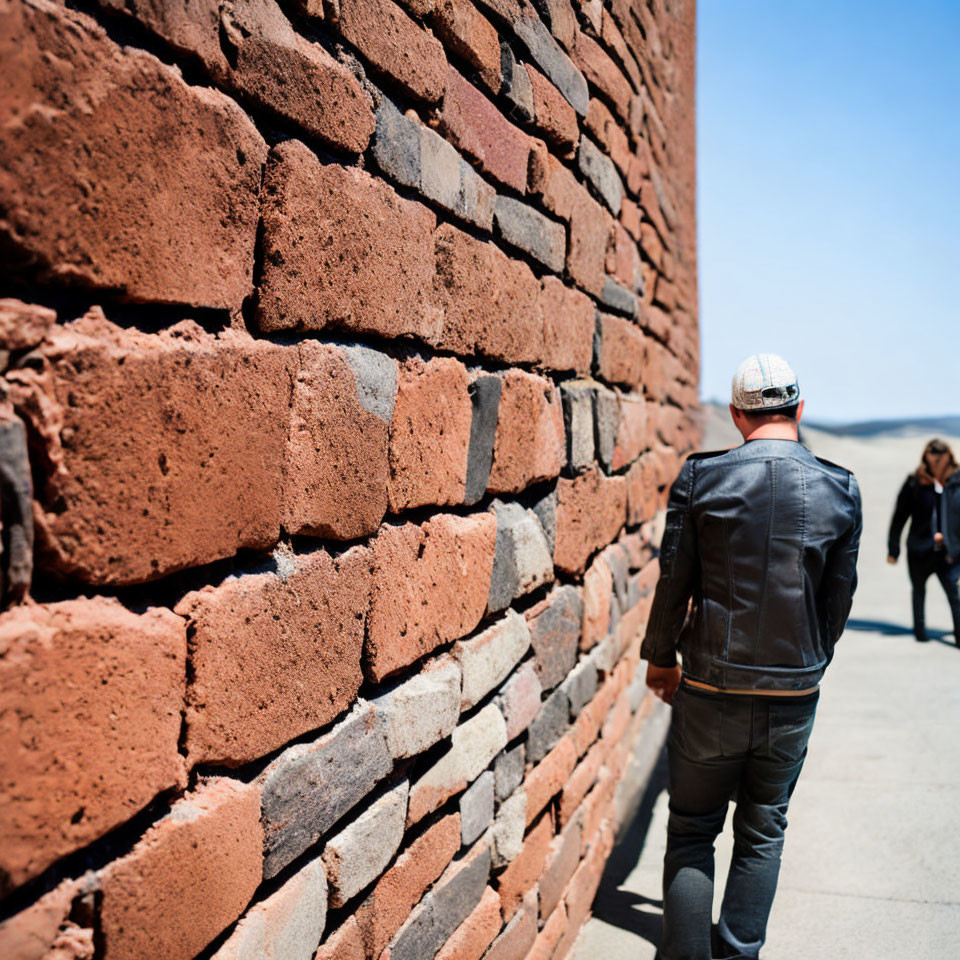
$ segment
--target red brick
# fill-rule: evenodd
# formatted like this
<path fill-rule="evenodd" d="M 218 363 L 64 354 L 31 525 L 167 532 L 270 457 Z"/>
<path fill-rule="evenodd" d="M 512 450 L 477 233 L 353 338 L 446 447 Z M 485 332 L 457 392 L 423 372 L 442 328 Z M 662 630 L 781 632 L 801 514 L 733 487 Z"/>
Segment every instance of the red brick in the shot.
<path fill-rule="evenodd" d="M 635 202 L 628 197 L 624 196 L 622 200 L 620 218 L 621 223 L 635 241 L 641 241 L 643 226 L 641 222 L 639 209 Z"/>
<path fill-rule="evenodd" d="M 170 814 L 152 827 L 128 855 L 108 865 L 100 874 L 99 883 L 102 894 L 100 916 L 104 960 L 140 960 L 151 955 L 169 960 L 189 960 L 241 914 L 261 880 L 263 839 L 260 823 L 260 797 L 256 787 L 225 778 L 205 782 L 174 806 Z"/>
<path fill-rule="evenodd" d="M 389 480 L 389 503 L 392 512 L 429 504 L 450 505 L 462 503 L 464 498 L 472 413 L 469 390 L 470 378 L 464 366 L 452 358 L 434 358 L 427 361 L 415 356 L 400 366 L 396 402 L 390 427 Z"/>
<path fill-rule="evenodd" d="M 622 127 L 602 101 L 592 97 L 585 121 L 586 129 L 593 133 L 605 152 L 626 177 L 633 157 L 628 138 Z"/>
<path fill-rule="evenodd" d="M 453 813 L 440 820 L 408 845 L 391 868 L 384 873 L 355 914 L 362 936 L 368 958 L 378 957 L 430 885 L 442 874 L 460 848 L 461 830 L 459 813 Z"/>
<path fill-rule="evenodd" d="M 499 92 L 501 80 L 501 55 L 499 38 L 496 28 L 467 0 L 438 0 L 432 11 L 432 21 L 438 35 L 448 48 L 476 69 L 485 86 L 494 94 Z"/>
<path fill-rule="evenodd" d="M 646 339 L 643 333 L 634 325 L 624 318 L 604 313 L 599 313 L 600 345 L 598 360 L 598 372 L 601 378 L 609 383 L 620 384 L 632 388 L 639 388 L 642 384 L 647 363 L 646 352 Z"/>
<path fill-rule="evenodd" d="M 661 239 L 669 245 L 668 239 L 670 232 L 663 215 L 654 185 L 651 180 L 643 180 L 640 191 L 640 203 L 646 218 L 652 223 Z"/>
<path fill-rule="evenodd" d="M 41 342 L 57 321 L 56 311 L 38 305 L 28 304 L 16 298 L 2 298 L 0 302 L 0 350 L 15 351 L 33 348 Z"/>
<path fill-rule="evenodd" d="M 558 806 L 558 826 L 562 828 L 569 824 L 581 802 L 595 782 L 606 759 L 609 747 L 605 741 L 598 741 L 592 745 L 586 755 L 579 763 L 563 787 Z"/>
<path fill-rule="evenodd" d="M 541 601 L 526 611 L 526 617 L 531 636 L 531 642 L 535 655 L 534 665 L 544 689 L 551 689 L 561 682 L 576 662 L 582 612 L 582 603 L 577 587 L 567 585 L 555 589 Z"/>
<path fill-rule="evenodd" d="M 504 118 L 498 108 L 455 70 L 449 67 L 442 110 L 439 121 L 441 132 L 456 146 L 479 164 L 480 168 L 497 180 L 523 194 L 526 187 L 530 139 L 527 135 Z"/>
<path fill-rule="evenodd" d="M 569 735 L 573 741 L 578 758 L 583 756 L 599 735 L 600 725 L 590 710 L 582 710 L 574 722 Z"/>
<path fill-rule="evenodd" d="M 576 113 L 573 108 L 558 90 L 538 71 L 528 64 L 526 68 L 533 92 L 535 123 L 546 139 L 558 147 L 563 155 L 571 155 L 580 139 Z"/>
<path fill-rule="evenodd" d="M 357 918 L 351 914 L 337 930 L 333 932 L 319 948 L 314 956 L 313 960 L 368 960 Z"/>
<path fill-rule="evenodd" d="M 300 142 L 292 139 L 277 146 L 271 153 L 264 178 L 263 223 L 264 262 L 257 319 L 262 330 L 339 328 L 391 337 L 412 335 L 427 339 L 436 333 L 438 317 L 428 298 L 433 274 L 433 234 L 436 218 L 426 207 L 398 196 L 386 183 L 357 168 L 322 163 Z"/>
<path fill-rule="evenodd" d="M 578 818 L 573 818 L 560 833 L 552 841 L 549 854 L 539 884 L 540 916 L 541 921 L 551 916 L 560 904 L 561 896 L 580 861 L 582 839 L 580 826 Z"/>
<path fill-rule="evenodd" d="M 422 525 L 385 526 L 373 542 L 373 582 L 365 653 L 366 669 L 376 682 L 415 661 L 438 646 L 466 635 L 476 627 L 485 612 L 493 564 L 496 530 L 496 517 L 490 513 L 468 517 L 437 515 Z"/>
<path fill-rule="evenodd" d="M 630 723 L 631 717 L 629 698 L 622 693 L 605 721 L 601 731 L 604 741 L 611 743 L 617 743 L 622 737 Z"/>
<path fill-rule="evenodd" d="M 589 293 L 600 296 L 604 284 L 606 255 L 613 222 L 610 216 L 589 194 L 584 187 L 578 186 L 574 193 L 574 200 L 570 216 L 570 237 L 567 258 L 567 270 L 572 279 Z"/>
<path fill-rule="evenodd" d="M 444 94 L 447 65 L 442 46 L 431 34 L 421 28 L 398 6 L 390 0 L 339 0 L 339 19 L 337 25 L 344 38 L 356 47 L 377 71 L 386 74 L 411 96 L 432 103 L 439 101 Z"/>
<path fill-rule="evenodd" d="M 187 693 L 187 746 L 189 763 L 241 764 L 263 756 L 302 734 L 327 724 L 350 706 L 362 682 L 361 657 L 370 586 L 370 552 L 358 546 L 335 560 L 322 550 L 288 560 L 296 565 L 292 573 L 281 577 L 273 573 L 247 575 L 186 595 L 175 611 L 189 620 L 192 676 Z"/>
<path fill-rule="evenodd" d="M 564 460 L 565 439 L 562 407 L 559 390 L 550 380 L 519 370 L 509 370 L 503 376 L 492 465 L 487 490 L 496 493 L 520 491 L 533 483 L 558 476 Z"/>
<path fill-rule="evenodd" d="M 609 11 L 604 8 L 602 18 L 601 37 L 605 45 L 615 53 L 616 57 L 627 73 L 635 89 L 641 89 L 643 82 L 641 74 L 633 54 L 627 42 Z"/>
<path fill-rule="evenodd" d="M 628 123 L 630 115 L 630 105 L 633 94 L 629 83 L 619 68 L 598 43 L 581 31 L 576 34 L 574 48 L 571 52 L 572 59 L 582 71 L 588 82 L 598 88 L 611 102 L 622 120 Z"/>
<path fill-rule="evenodd" d="M 133 301 L 156 301 L 222 309 L 238 308 L 251 289 L 259 184 L 266 145 L 241 108 L 213 89 L 186 86 L 177 68 L 166 66 L 147 53 L 115 45 L 91 18 L 54 3 L 27 4 L 18 0 L 6 5 L 0 19 L 0 55 L 7 81 L 0 118 L 5 134 L 0 145 L 0 206 L 6 211 L 1 233 L 11 268 L 29 264 L 31 271 L 51 281 L 118 292 Z"/>
<path fill-rule="evenodd" d="M 610 244 L 607 251 L 606 270 L 625 286 L 632 290 L 638 289 L 643 283 L 640 257 L 636 243 L 624 226 L 619 223 L 615 223 L 611 235 Z"/>
<path fill-rule="evenodd" d="M 99 598 L 13 608 L 0 616 L 0 712 L 5 718 L 0 765 L 0 791 L 6 799 L 0 807 L 0 833 L 4 838 L 0 860 L 0 894 L 31 879 L 59 858 L 91 842 L 145 807 L 159 792 L 185 783 L 183 763 L 177 749 L 185 676 L 186 634 L 183 622 L 167 610 L 152 608 L 142 615 L 133 614 L 113 599 Z"/>
<path fill-rule="evenodd" d="M 573 173 L 548 151 L 543 141 L 534 140 L 531 147 L 528 181 L 528 192 L 532 195 L 540 198 L 544 206 L 560 218 L 569 221 L 581 190 Z"/>
<path fill-rule="evenodd" d="M 648 402 L 639 394 L 630 393 L 620 395 L 620 415 L 616 440 L 612 462 L 612 470 L 618 470 L 635 461 L 648 444 Z"/>
<path fill-rule="evenodd" d="M 65 880 L 25 909 L 0 922 L 0 943 L 4 951 L 4 960 L 68 960 L 94 956 L 93 929 L 80 927 L 69 919 L 74 900 L 83 890 L 83 882 L 79 880 Z M 74 947 L 74 952 L 59 952 L 68 947 Z"/>
<path fill-rule="evenodd" d="M 605 556 L 602 554 L 597 556 L 586 570 L 583 580 L 583 616 L 580 649 L 585 650 L 591 649 L 608 634 L 610 626 L 610 603 L 613 591 L 613 577 Z"/>
<path fill-rule="evenodd" d="M 653 459 L 646 455 L 635 462 L 626 474 L 627 492 L 627 523 L 631 526 L 650 520 L 657 511 L 658 487 Z"/>
<path fill-rule="evenodd" d="M 664 252 L 662 243 L 659 236 L 654 228 L 650 223 L 644 222 L 640 226 L 641 233 L 640 238 L 642 251 L 645 257 L 649 259 L 654 265 L 659 268 L 662 262 Z"/>
<path fill-rule="evenodd" d="M 575 767 L 577 757 L 573 742 L 569 736 L 564 736 L 554 748 L 531 770 L 527 773 L 524 784 L 527 800 L 526 817 L 528 825 L 535 819 L 559 791 Z"/>
<path fill-rule="evenodd" d="M 625 521 L 626 503 L 626 482 L 623 476 L 605 477 L 596 465 L 573 479 L 560 478 L 557 485 L 556 538 L 554 561 L 558 568 L 569 573 L 581 573 L 592 553 L 614 540 Z"/>
<path fill-rule="evenodd" d="M 484 889 L 481 901 L 436 954 L 436 960 L 480 960 L 486 949 L 495 939 L 501 927 L 500 897 L 490 886 Z"/>
<path fill-rule="evenodd" d="M 541 873 L 553 836 L 553 823 L 551 815 L 548 811 L 528 831 L 519 854 L 496 879 L 504 920 L 509 921 L 520 908 L 525 895 L 536 883 Z"/>
<path fill-rule="evenodd" d="M 543 350 L 543 321 L 538 300 L 539 284 L 527 264 L 510 259 L 492 243 L 479 241 L 448 224 L 442 224 L 436 232 L 436 267 L 435 290 L 438 305 L 442 312 L 442 331 L 435 339 L 435 345 L 462 355 L 478 354 L 509 363 L 534 363 L 540 361 Z"/>
<path fill-rule="evenodd" d="M 563 371 L 572 370 L 581 375 L 588 375 L 592 360 L 593 338 L 595 326 L 595 309 L 591 300 L 578 290 L 565 286 L 557 277 L 545 276 L 541 282 L 540 305 L 544 322 L 544 340 L 543 363 L 550 369 Z"/>
<path fill-rule="evenodd" d="M 525 960 L 554 960 L 554 951 L 566 928 L 567 919 L 565 905 L 561 902 L 551 914 L 539 933 L 532 949 Z"/>
<path fill-rule="evenodd" d="M 153 579 L 178 569 L 233 555 L 240 547 L 263 548 L 274 543 L 279 535 L 285 437 L 295 351 L 229 330 L 214 338 L 188 320 L 157 336 L 115 327 L 95 307 L 90 315 L 56 330 L 43 345 L 44 371 L 23 370 L 7 375 L 14 404 L 48 444 L 42 455 L 48 467 L 47 478 L 37 489 L 41 568 L 92 583 L 128 584 Z"/>
<path fill-rule="evenodd" d="M 603 874 L 605 864 L 613 845 L 613 836 L 611 828 L 603 829 L 600 836 L 574 874 L 564 899 L 568 914 L 567 932 L 576 934 L 589 914 L 592 903 Z"/>
<path fill-rule="evenodd" d="M 523 899 L 523 905 L 484 956 L 484 960 L 525 960 L 536 939 L 537 931 L 537 892 L 534 886 Z"/>

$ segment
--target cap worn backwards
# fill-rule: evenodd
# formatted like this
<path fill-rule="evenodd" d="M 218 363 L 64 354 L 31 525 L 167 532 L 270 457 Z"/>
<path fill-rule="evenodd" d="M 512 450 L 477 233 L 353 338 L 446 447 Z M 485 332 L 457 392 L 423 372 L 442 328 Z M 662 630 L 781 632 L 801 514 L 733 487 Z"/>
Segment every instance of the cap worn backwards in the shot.
<path fill-rule="evenodd" d="M 800 392 L 796 375 L 788 363 L 776 354 L 765 353 L 752 355 L 741 363 L 734 375 L 732 389 L 732 405 L 740 410 L 753 411 L 771 411 L 796 405 L 800 399 Z"/>

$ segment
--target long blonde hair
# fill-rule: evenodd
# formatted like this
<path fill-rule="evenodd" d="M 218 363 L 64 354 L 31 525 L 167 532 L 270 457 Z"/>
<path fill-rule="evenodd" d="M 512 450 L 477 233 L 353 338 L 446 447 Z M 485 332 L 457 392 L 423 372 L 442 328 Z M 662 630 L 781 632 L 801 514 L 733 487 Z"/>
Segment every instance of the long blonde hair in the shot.
<path fill-rule="evenodd" d="M 951 448 L 946 442 L 938 438 L 934 438 L 926 444 L 922 456 L 920 465 L 915 473 L 920 483 L 933 484 L 935 480 L 944 483 L 958 468 L 958 464 Z M 927 460 L 928 455 L 941 455 L 948 454 L 947 465 L 943 472 L 942 476 L 935 476 L 932 472 Z"/>

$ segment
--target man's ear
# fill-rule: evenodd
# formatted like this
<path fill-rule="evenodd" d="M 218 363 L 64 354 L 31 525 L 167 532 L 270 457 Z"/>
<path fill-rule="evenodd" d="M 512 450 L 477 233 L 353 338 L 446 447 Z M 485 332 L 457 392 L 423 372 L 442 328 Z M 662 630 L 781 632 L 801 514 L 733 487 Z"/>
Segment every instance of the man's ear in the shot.
<path fill-rule="evenodd" d="M 733 421 L 735 425 L 739 426 L 739 420 L 741 413 L 738 408 L 737 408 L 731 403 L 729 406 L 729 410 Z"/>
<path fill-rule="evenodd" d="M 806 401 L 802 400 L 798 402 L 796 417 L 796 422 L 799 423 L 802 417 L 804 410 L 804 405 Z"/>

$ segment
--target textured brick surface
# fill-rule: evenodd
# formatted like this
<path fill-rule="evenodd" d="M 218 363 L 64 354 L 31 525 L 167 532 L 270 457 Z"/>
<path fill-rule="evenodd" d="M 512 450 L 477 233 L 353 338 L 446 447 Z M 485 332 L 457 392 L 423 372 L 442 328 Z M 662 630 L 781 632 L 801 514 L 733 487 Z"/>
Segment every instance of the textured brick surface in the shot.
<path fill-rule="evenodd" d="M 526 824 L 526 793 L 521 789 L 514 792 L 501 803 L 492 831 L 494 866 L 502 866 L 514 860 L 521 852 Z"/>
<path fill-rule="evenodd" d="M 496 552 L 488 600 L 488 612 L 497 612 L 505 608 L 516 598 L 553 579 L 553 565 L 550 547 L 544 530 L 535 513 L 517 503 L 504 503 L 494 500 L 493 509 L 497 521 Z"/>
<path fill-rule="evenodd" d="M 592 303 L 586 295 L 561 283 L 557 278 L 547 276 L 543 278 L 540 301 L 544 322 L 544 346 L 543 363 L 554 370 L 571 370 L 578 374 L 587 374 L 591 369 L 595 323 L 595 311 Z"/>
<path fill-rule="evenodd" d="M 480 837 L 490 824 L 493 817 L 494 805 L 494 773 L 488 769 L 461 795 L 459 802 L 459 807 L 461 822 L 461 841 L 464 846 L 469 846 Z"/>
<path fill-rule="evenodd" d="M 318 949 L 315 954 L 313 960 L 367 960 L 359 925 L 355 916 L 350 916 L 336 931 L 332 933 Z"/>
<path fill-rule="evenodd" d="M 494 765 L 496 798 L 501 801 L 506 799 L 522 781 L 525 767 L 525 745 L 521 742 L 510 748 L 505 750 L 497 757 Z"/>
<path fill-rule="evenodd" d="M 573 742 L 567 737 L 563 737 L 555 747 L 528 774 L 525 780 L 524 787 L 527 797 L 527 820 L 529 824 L 540 813 L 551 799 L 561 788 L 574 769 L 576 761 L 576 752 Z"/>
<path fill-rule="evenodd" d="M 621 384 L 627 387 L 639 387 L 643 380 L 646 362 L 645 337 L 633 324 L 623 318 L 600 312 L 598 322 L 596 367 L 601 377 L 608 382 Z"/>
<path fill-rule="evenodd" d="M 519 668 L 501 688 L 498 698 L 498 704 L 505 718 L 508 740 L 512 740 L 526 729 L 540 709 L 542 688 L 533 661 L 528 661 Z"/>
<path fill-rule="evenodd" d="M 534 886 L 523 899 L 522 908 L 515 914 L 492 945 L 485 956 L 485 960 L 525 960 L 537 937 L 537 892 Z"/>
<path fill-rule="evenodd" d="M 547 139 L 557 146 L 563 154 L 569 153 L 575 146 L 578 138 L 577 117 L 576 113 L 559 91 L 538 71 L 529 64 L 525 66 L 532 86 L 535 122 Z"/>
<path fill-rule="evenodd" d="M 436 954 L 436 960 L 480 960 L 486 949 L 501 930 L 501 916 L 499 895 L 490 887 L 486 887 L 479 903 L 444 945 Z"/>
<path fill-rule="evenodd" d="M 0 710 L 4 717 L 0 785 L 6 801 L 0 807 L 0 828 L 4 837 L 0 889 L 4 893 L 38 874 L 55 860 L 89 843 L 147 805 L 159 792 L 184 783 L 184 769 L 177 748 L 185 677 L 186 635 L 184 624 L 168 611 L 154 608 L 139 616 L 125 609 L 116 600 L 101 598 L 15 608 L 0 616 Z"/>
<path fill-rule="evenodd" d="M 527 613 L 531 636 L 531 642 L 535 655 L 535 664 L 541 683 L 545 689 L 553 689 L 575 664 L 580 634 L 582 611 L 582 600 L 580 592 L 573 586 L 560 586 Z"/>
<path fill-rule="evenodd" d="M 530 206 L 507 196 L 498 196 L 494 209 L 494 221 L 500 235 L 506 243 L 531 256 L 543 266 L 555 272 L 563 269 L 566 246 L 566 234 L 563 225 L 548 218 Z"/>
<path fill-rule="evenodd" d="M 453 654 L 459 663 L 462 675 L 461 709 L 466 710 L 476 705 L 510 673 L 529 648 L 530 640 L 529 630 L 523 616 L 511 610 L 503 619 L 472 639 L 459 641 L 454 645 Z"/>
<path fill-rule="evenodd" d="M 527 759 L 531 762 L 538 762 L 552 749 L 569 728 L 570 720 L 570 703 L 566 692 L 562 687 L 553 692 L 541 705 L 540 709 L 529 725 L 527 747 Z"/>
<path fill-rule="evenodd" d="M 553 834 L 553 824 L 551 816 L 547 813 L 534 824 L 526 835 L 520 853 L 497 878 L 497 888 L 500 898 L 504 918 L 508 920 L 520 909 L 525 895 L 536 883 L 542 871 Z"/>
<path fill-rule="evenodd" d="M 604 477 L 598 469 L 594 468 L 571 480 L 559 479 L 557 492 L 555 565 L 566 572 L 582 572 L 588 558 L 595 550 L 614 539 L 624 522 L 626 509 L 626 485 L 623 477 Z"/>

